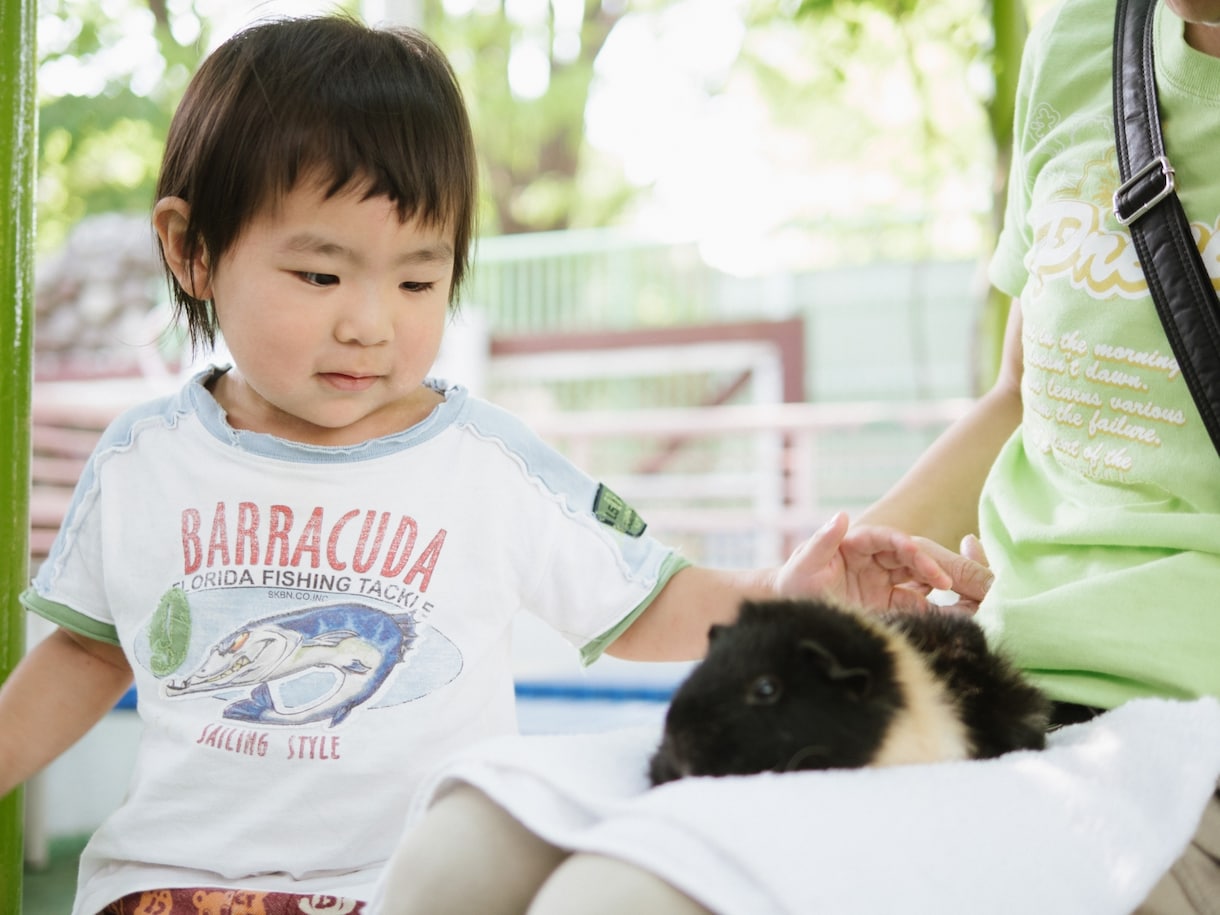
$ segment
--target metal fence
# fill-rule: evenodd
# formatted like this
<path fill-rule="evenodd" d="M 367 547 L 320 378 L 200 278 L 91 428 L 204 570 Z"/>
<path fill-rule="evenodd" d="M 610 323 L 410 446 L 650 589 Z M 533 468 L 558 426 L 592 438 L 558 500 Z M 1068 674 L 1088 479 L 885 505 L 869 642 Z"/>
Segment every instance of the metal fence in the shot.
<path fill-rule="evenodd" d="M 644 240 L 612 229 L 488 238 L 480 242 L 462 305 L 494 336 L 584 332 L 798 318 L 804 321 L 807 399 L 821 401 L 865 399 L 923 400 L 969 394 L 975 311 L 982 292 L 976 263 L 916 258 L 848 263 L 811 270 L 742 277 L 719 272 L 705 263 L 695 244 Z M 910 230 L 906 222 L 891 226 L 858 226 L 843 230 L 854 237 L 867 235 L 873 244 Z"/>

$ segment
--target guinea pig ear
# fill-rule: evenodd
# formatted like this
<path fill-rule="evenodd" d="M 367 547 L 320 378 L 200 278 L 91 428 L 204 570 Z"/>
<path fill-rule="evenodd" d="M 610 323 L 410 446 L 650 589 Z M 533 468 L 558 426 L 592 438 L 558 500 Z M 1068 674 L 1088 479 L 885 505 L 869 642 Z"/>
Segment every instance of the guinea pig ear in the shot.
<path fill-rule="evenodd" d="M 871 675 L 868 670 L 859 667 L 851 668 L 844 667 L 833 653 L 820 643 L 811 639 L 803 639 L 798 642 L 798 648 L 807 655 L 814 665 L 835 685 L 843 689 L 853 700 L 861 700 L 867 696 L 871 687 Z"/>

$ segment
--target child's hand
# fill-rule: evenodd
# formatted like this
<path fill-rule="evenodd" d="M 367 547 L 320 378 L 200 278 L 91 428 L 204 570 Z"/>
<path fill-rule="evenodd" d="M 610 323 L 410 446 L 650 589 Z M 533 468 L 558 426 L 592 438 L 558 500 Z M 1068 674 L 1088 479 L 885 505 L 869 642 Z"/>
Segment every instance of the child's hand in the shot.
<path fill-rule="evenodd" d="M 927 539 L 912 537 L 891 528 L 867 525 L 850 528 L 846 514 L 838 513 L 790 556 L 775 578 L 776 591 L 787 596 L 814 594 L 849 605 L 878 610 L 896 609 L 921 610 L 928 608 L 927 594 L 934 589 L 954 591 L 962 597 L 962 609 L 976 605 L 991 584 L 991 573 L 980 561 L 957 554 Z"/>

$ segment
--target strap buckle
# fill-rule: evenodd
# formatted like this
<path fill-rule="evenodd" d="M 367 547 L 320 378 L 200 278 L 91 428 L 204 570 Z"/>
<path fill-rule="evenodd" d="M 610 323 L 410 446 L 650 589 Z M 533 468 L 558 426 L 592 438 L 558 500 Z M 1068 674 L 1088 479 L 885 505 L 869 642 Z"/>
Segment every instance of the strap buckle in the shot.
<path fill-rule="evenodd" d="M 1127 227 L 1175 191 L 1175 172 L 1165 155 L 1155 158 L 1136 172 L 1116 190 L 1113 196 L 1114 213 L 1117 221 Z"/>

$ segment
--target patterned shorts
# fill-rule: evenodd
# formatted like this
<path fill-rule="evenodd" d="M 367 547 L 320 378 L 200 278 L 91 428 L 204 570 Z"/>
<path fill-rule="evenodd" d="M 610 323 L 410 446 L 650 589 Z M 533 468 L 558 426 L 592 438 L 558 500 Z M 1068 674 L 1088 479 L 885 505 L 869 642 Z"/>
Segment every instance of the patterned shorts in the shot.
<path fill-rule="evenodd" d="M 366 910 L 362 901 L 322 895 L 311 896 L 285 893 L 232 890 L 196 887 L 190 888 L 148 890 L 130 894 L 106 906 L 99 915 L 358 915 Z"/>

